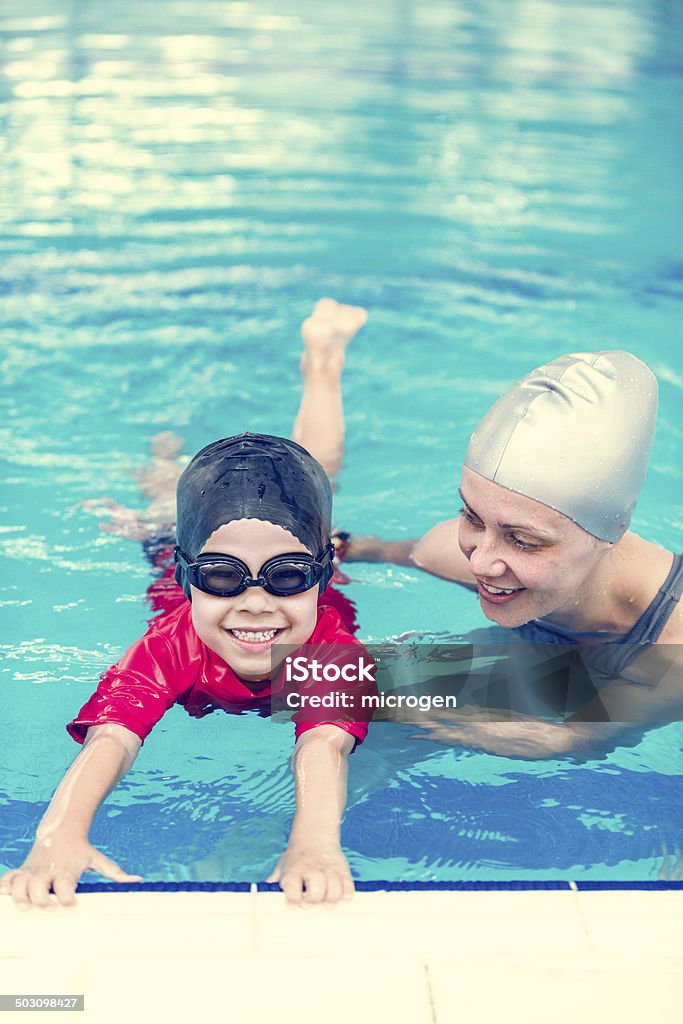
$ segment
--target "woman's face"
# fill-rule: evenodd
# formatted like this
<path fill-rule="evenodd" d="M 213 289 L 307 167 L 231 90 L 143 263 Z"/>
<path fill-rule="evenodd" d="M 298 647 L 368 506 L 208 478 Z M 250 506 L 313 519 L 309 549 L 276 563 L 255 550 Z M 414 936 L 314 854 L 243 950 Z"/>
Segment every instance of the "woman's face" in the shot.
<path fill-rule="evenodd" d="M 240 678 L 251 681 L 265 679 L 271 675 L 272 645 L 299 645 L 306 642 L 316 628 L 319 585 L 303 593 L 285 597 L 270 594 L 262 587 L 250 587 L 234 597 L 217 597 L 192 587 L 192 619 L 195 630 L 202 641 L 234 670 Z M 299 540 L 281 526 L 255 519 L 242 519 L 223 525 L 211 535 L 201 550 L 201 554 L 225 554 L 238 558 L 247 565 L 253 578 L 257 577 L 263 564 L 276 555 L 309 552 Z"/>
<path fill-rule="evenodd" d="M 459 528 L 459 544 L 475 577 L 482 610 L 487 617 L 502 626 L 510 628 L 548 615 L 559 622 L 563 613 L 575 612 L 582 598 L 582 590 L 611 545 L 592 536 L 564 515 L 541 503 L 495 484 L 465 466 L 463 470 L 460 490 L 463 506 Z"/>

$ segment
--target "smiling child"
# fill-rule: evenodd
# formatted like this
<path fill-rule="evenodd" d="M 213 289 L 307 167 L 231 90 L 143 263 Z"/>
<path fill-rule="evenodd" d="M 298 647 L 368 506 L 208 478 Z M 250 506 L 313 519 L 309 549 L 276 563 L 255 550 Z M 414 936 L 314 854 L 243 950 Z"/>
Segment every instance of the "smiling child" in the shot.
<path fill-rule="evenodd" d="M 278 650 L 290 650 L 306 643 L 328 645 L 360 657 L 363 649 L 323 594 L 333 574 L 331 534 L 332 477 L 338 468 L 343 426 L 336 402 L 345 346 L 366 320 L 366 311 L 322 299 L 304 326 L 304 392 L 294 435 L 316 440 L 325 468 L 297 442 L 265 434 L 244 434 L 211 443 L 193 458 L 178 480 L 175 570 L 179 598 L 103 676 L 96 691 L 66 729 L 83 747 L 61 782 L 39 826 L 33 847 L 25 863 L 0 879 L 0 892 L 11 895 L 20 908 L 54 908 L 53 892 L 59 905 L 73 905 L 79 877 L 90 869 L 118 882 L 140 882 L 140 876 L 128 874 L 89 842 L 88 835 L 96 810 L 132 765 L 148 733 L 174 703 L 180 703 L 195 718 L 219 708 L 234 713 L 252 709 L 264 714 L 277 687 Z M 335 902 L 354 893 L 354 885 L 340 845 L 340 823 L 346 799 L 347 756 L 367 735 L 367 723 L 332 711 L 329 717 L 295 715 L 296 743 L 292 763 L 295 778 L 296 810 L 288 845 L 268 881 L 279 882 L 289 902 Z M 137 539 L 144 539 L 140 520 L 134 524 Z"/>

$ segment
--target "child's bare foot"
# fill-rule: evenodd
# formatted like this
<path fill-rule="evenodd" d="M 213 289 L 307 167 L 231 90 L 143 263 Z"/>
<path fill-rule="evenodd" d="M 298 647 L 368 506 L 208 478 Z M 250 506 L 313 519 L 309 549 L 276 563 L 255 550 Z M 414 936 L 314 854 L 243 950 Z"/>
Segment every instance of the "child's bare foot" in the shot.
<path fill-rule="evenodd" d="M 330 298 L 323 298 L 316 303 L 312 315 L 304 321 L 301 327 L 301 334 L 304 344 L 304 355 L 302 361 L 302 372 L 312 365 L 317 366 L 332 363 L 338 364 L 343 361 L 345 348 L 367 321 L 368 313 L 364 308 L 341 304 Z"/>

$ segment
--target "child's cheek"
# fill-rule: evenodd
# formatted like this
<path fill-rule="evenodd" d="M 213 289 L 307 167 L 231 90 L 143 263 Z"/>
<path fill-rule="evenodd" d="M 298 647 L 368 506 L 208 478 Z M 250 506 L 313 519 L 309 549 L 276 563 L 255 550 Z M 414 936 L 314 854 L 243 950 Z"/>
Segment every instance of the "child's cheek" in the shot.
<path fill-rule="evenodd" d="M 313 590 L 302 595 L 302 599 L 297 616 L 297 628 L 296 632 L 300 634 L 297 638 L 298 642 L 303 642 L 309 638 L 313 633 L 317 623 L 318 601 L 318 587 L 315 587 Z"/>
<path fill-rule="evenodd" d="M 223 613 L 222 608 L 216 606 L 216 602 L 208 602 L 205 595 L 193 589 L 193 597 L 191 609 L 192 621 L 196 634 L 206 643 L 212 630 L 216 630 Z"/>

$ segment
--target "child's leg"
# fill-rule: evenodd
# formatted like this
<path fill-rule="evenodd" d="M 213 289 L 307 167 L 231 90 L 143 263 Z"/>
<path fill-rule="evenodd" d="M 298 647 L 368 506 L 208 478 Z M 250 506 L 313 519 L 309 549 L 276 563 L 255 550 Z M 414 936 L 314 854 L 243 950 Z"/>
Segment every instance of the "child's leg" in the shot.
<path fill-rule="evenodd" d="M 131 509 L 109 498 L 93 499 L 83 501 L 80 505 L 97 515 L 107 515 L 108 522 L 101 524 L 101 530 L 129 539 L 143 542 L 162 533 L 172 533 L 175 522 L 175 493 L 177 481 L 183 469 L 183 461 L 178 457 L 183 441 L 168 430 L 154 436 L 150 442 L 152 458 L 150 465 L 136 474 L 143 496 L 149 500 L 148 506 L 142 511 Z"/>
<path fill-rule="evenodd" d="M 342 465 L 344 442 L 344 421 L 341 388 L 341 377 L 344 364 L 346 346 L 367 321 L 367 311 L 363 308 L 339 304 L 333 299 L 325 298 L 317 302 L 312 315 L 302 323 L 301 332 L 304 348 L 301 364 L 303 391 L 291 438 L 307 449 L 321 464 L 333 483 Z"/>
<path fill-rule="evenodd" d="M 145 519 L 152 522 L 168 524 L 175 522 L 175 503 L 177 483 L 185 465 L 179 458 L 183 440 L 170 431 L 165 431 L 152 437 L 150 444 L 152 460 L 149 466 L 136 474 L 142 494 L 148 499 L 150 503 L 144 513 Z"/>
<path fill-rule="evenodd" d="M 292 434 L 292 438 L 312 453 L 323 466 L 333 483 L 342 463 L 344 440 L 344 425 L 341 389 L 341 379 L 346 347 L 367 320 L 367 312 L 362 308 L 339 304 L 335 300 L 326 298 L 316 303 L 312 316 L 303 322 L 301 330 L 304 346 L 301 364 L 303 391 Z M 83 502 L 83 506 L 98 514 L 107 514 L 110 521 L 100 527 L 105 531 L 142 542 L 160 531 L 172 529 L 175 522 L 175 496 L 177 481 L 185 465 L 179 457 L 183 441 L 169 430 L 153 436 L 150 443 L 152 456 L 150 465 L 136 474 L 142 493 L 150 502 L 142 512 L 130 509 L 111 499 L 99 499 Z"/>

